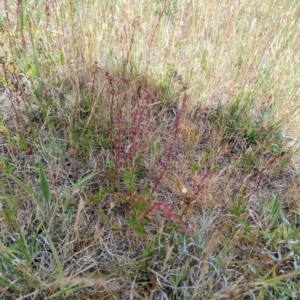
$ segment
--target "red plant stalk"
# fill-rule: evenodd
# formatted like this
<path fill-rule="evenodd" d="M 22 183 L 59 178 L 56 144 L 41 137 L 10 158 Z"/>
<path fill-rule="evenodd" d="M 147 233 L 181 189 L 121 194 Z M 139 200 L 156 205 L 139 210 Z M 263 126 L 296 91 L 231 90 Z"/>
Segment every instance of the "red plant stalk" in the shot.
<path fill-rule="evenodd" d="M 145 212 L 143 213 L 142 218 L 146 217 L 146 216 L 156 208 L 160 209 L 169 220 L 173 223 L 177 224 L 179 227 L 179 232 L 184 234 L 185 233 L 191 233 L 191 235 L 194 231 L 193 230 L 189 228 L 188 224 L 183 218 L 178 216 L 174 211 L 171 206 L 164 203 L 160 201 L 152 201 L 153 205 Z"/>
<path fill-rule="evenodd" d="M 120 180 L 119 179 L 120 159 L 121 153 L 124 148 L 123 133 L 123 124 L 122 111 L 119 117 L 118 115 L 116 126 L 117 136 L 117 138 L 115 148 L 115 174 L 116 180 Z"/>
<path fill-rule="evenodd" d="M 94 63 L 94 67 L 92 73 L 92 82 L 91 99 L 91 108 L 93 107 L 95 100 L 95 83 L 97 79 L 97 75 L 100 69 L 99 65 L 98 67 L 98 63 L 96 60 Z"/>
<path fill-rule="evenodd" d="M 16 7 L 16 12 L 18 19 L 19 17 L 19 19 L 21 23 L 22 15 L 21 17 L 21 12 L 22 0 L 17 0 Z M 26 43 L 24 35 L 22 26 L 21 25 L 20 23 L 21 35 L 22 45 L 23 49 L 27 50 L 26 49 Z"/>
<path fill-rule="evenodd" d="M 143 213 L 142 218 L 146 217 L 146 216 L 156 208 L 159 208 L 170 221 L 177 224 L 179 227 L 179 232 L 184 233 L 193 233 L 193 230 L 190 229 L 187 222 L 183 218 L 178 216 L 174 211 L 171 206 L 164 203 L 160 201 L 153 201 L 149 199 L 152 203 L 152 205 L 147 211 Z M 151 195 L 153 195 L 157 189 L 159 184 L 166 172 L 169 165 L 172 160 L 172 154 L 178 139 L 179 128 L 180 120 L 181 116 L 185 109 L 185 104 L 187 99 L 185 96 L 183 106 L 179 110 L 175 121 L 174 128 L 173 139 L 170 145 L 168 153 L 161 172 L 159 176 L 151 190 Z M 202 187 L 202 182 L 198 186 L 195 192 L 195 197 L 199 193 Z M 203 175 L 205 176 L 202 181 L 208 176 L 208 173 Z"/>
<path fill-rule="evenodd" d="M 115 178 L 118 182 L 119 178 L 119 171 L 120 165 L 119 167 L 120 156 L 121 150 L 123 146 L 122 136 L 123 132 L 123 127 L 122 112 L 118 109 L 117 108 L 115 104 L 115 98 L 116 90 L 114 86 L 113 79 L 109 72 L 107 70 L 105 73 L 106 80 L 108 81 L 110 88 L 109 92 L 110 94 L 110 102 L 109 106 L 110 122 L 110 142 L 111 152 L 112 154 L 114 149 L 114 145 L 115 147 L 114 166 L 115 176 Z M 113 142 L 115 132 L 117 135 L 116 146 Z M 115 117 L 116 119 L 116 124 L 115 121 Z M 118 113 L 120 113 L 119 117 Z"/>
<path fill-rule="evenodd" d="M 185 103 L 183 103 L 182 107 L 179 109 L 175 122 L 174 128 L 173 139 L 170 145 L 166 160 L 165 161 L 161 172 L 154 185 L 151 190 L 151 194 L 153 195 L 157 189 L 159 184 L 161 181 L 166 172 L 168 167 L 173 159 L 172 154 L 178 139 L 179 129 L 180 120 L 181 116 L 185 109 Z"/>
<path fill-rule="evenodd" d="M 114 115 L 115 101 L 115 97 L 116 91 L 113 85 L 113 81 L 112 77 L 108 71 L 106 71 L 105 74 L 105 76 L 108 82 L 110 87 L 110 92 L 109 90 L 110 96 L 110 112 L 109 110 L 110 116 L 110 129 L 111 149 L 113 144 L 112 141 L 112 140 L 114 129 Z"/>
<path fill-rule="evenodd" d="M 92 74 L 92 86 L 91 95 L 90 112 L 94 111 L 93 110 L 93 108 L 96 100 L 95 97 L 95 84 L 97 79 L 97 75 L 100 69 L 96 60 L 94 63 L 94 68 Z M 94 112 L 94 118 L 93 116 L 94 124 L 95 130 L 96 128 L 96 115 Z"/>
<path fill-rule="evenodd" d="M 13 108 L 16 117 L 17 123 L 21 115 L 18 107 L 15 106 L 13 99 L 13 95 L 12 90 L 9 83 L 9 77 L 7 68 L 3 59 L 3 58 L 0 57 L 0 64 L 2 68 L 4 75 L 5 82 L 8 90 L 9 98 L 11 104 Z M 15 89 L 15 86 L 14 87 Z"/>
<path fill-rule="evenodd" d="M 141 143 L 139 144 L 137 140 L 138 135 L 141 131 L 141 126 L 143 119 L 145 115 L 145 111 L 148 106 L 151 96 L 148 92 L 145 98 L 145 101 L 141 109 L 138 110 L 138 109 L 134 112 L 133 117 L 132 125 L 130 129 L 130 152 L 129 150 L 130 164 L 133 171 L 134 167 L 135 159 L 137 153 L 140 148 L 140 144 L 141 145 L 145 142 L 144 138 Z M 150 134 L 149 133 L 148 131 L 146 135 Z M 151 129 L 147 128 L 147 130 L 149 129 L 150 130 Z"/>
<path fill-rule="evenodd" d="M 51 18 L 50 10 L 49 1 L 45 1 L 45 6 L 46 22 L 46 27 L 48 30 L 49 26 L 50 22 L 49 22 Z"/>

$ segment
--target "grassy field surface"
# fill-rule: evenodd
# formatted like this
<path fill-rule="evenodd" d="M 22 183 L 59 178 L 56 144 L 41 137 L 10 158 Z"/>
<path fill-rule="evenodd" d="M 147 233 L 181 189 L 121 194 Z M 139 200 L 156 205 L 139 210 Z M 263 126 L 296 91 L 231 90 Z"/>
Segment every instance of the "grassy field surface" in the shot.
<path fill-rule="evenodd" d="M 300 299 L 300 163 L 299 148 L 300 128 L 300 1 L 192 0 L 121 0 L 68 0 L 43 1 L 37 0 L 0 0 L 0 285 L 0 299 L 158 299 Z"/>

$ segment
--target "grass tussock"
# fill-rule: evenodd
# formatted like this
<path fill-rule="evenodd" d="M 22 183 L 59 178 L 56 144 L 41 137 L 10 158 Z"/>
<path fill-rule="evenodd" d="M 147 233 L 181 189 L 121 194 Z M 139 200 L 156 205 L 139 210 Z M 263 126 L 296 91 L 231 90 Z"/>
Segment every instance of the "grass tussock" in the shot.
<path fill-rule="evenodd" d="M 299 179 L 299 45 L 300 7 L 297 1 L 126 1 L 18 1 L 2 0 L 0 13 L 0 298 L 8 299 L 297 299 L 300 290 Z"/>

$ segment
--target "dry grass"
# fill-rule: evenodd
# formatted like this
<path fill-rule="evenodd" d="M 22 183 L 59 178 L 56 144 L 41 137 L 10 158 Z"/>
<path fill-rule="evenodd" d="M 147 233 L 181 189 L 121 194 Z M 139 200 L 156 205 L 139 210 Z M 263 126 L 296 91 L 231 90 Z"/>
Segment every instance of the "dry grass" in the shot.
<path fill-rule="evenodd" d="M 0 10 L 0 187 L 0 297 L 7 299 L 297 299 L 300 290 L 299 179 L 299 49 L 300 7 L 297 1 L 121 1 L 3 1 Z"/>

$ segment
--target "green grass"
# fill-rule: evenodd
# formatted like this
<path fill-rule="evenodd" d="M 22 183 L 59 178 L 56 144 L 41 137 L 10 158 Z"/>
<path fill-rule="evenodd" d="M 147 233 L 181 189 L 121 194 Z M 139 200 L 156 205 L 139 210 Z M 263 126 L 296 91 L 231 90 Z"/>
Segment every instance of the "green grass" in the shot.
<path fill-rule="evenodd" d="M 0 299 L 297 299 L 300 290 L 299 245 L 299 131 L 299 3 L 295 1 L 192 1 L 68 1 L 17 1 L 3 0 L 0 11 Z"/>

